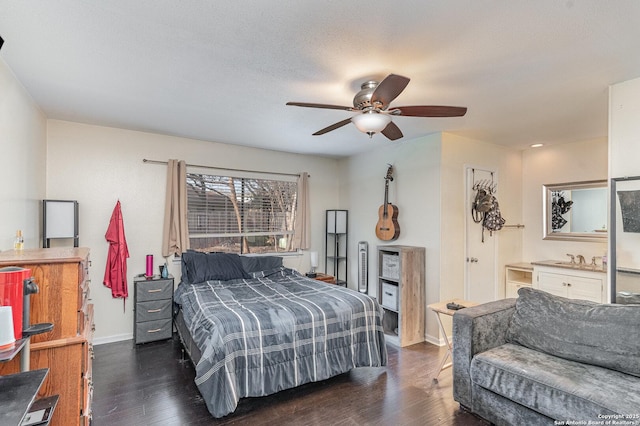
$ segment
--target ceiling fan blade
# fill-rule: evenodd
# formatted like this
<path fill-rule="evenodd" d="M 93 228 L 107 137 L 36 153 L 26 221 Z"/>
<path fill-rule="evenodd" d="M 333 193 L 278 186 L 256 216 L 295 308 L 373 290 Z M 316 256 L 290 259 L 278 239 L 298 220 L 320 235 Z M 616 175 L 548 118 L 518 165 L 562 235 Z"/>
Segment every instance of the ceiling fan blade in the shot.
<path fill-rule="evenodd" d="M 382 109 L 385 109 L 405 88 L 408 84 L 410 80 L 409 78 L 393 74 L 390 74 L 378 85 L 372 94 L 371 99 L 371 104 L 374 105 L 378 103 L 382 104 Z"/>
<path fill-rule="evenodd" d="M 286 105 L 291 106 L 308 107 L 312 108 L 333 109 L 350 111 L 354 111 L 353 107 L 335 105 L 325 104 L 308 103 L 294 102 L 287 102 Z"/>
<path fill-rule="evenodd" d="M 388 122 L 390 123 L 383 129 L 381 133 L 389 139 L 393 141 L 399 139 L 403 137 L 403 135 L 401 131 L 398 127 L 397 125 L 392 122 Z"/>
<path fill-rule="evenodd" d="M 313 134 L 314 136 L 318 135 L 322 135 L 331 131 L 335 130 L 348 124 L 352 121 L 351 120 L 350 118 L 349 118 L 333 124 L 329 126 L 314 133 Z"/>
<path fill-rule="evenodd" d="M 443 106 L 404 106 L 402 107 L 394 107 L 388 111 L 389 113 L 402 116 L 425 117 L 453 117 L 464 116 L 467 111 L 467 107 Z"/>

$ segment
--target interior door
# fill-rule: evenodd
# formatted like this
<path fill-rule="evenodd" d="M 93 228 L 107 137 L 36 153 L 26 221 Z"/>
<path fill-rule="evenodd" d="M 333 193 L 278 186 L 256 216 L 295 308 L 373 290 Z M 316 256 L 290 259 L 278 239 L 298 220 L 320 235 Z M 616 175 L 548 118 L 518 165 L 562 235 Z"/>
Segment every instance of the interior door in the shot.
<path fill-rule="evenodd" d="M 496 263 L 496 253 L 498 233 L 494 232 L 491 236 L 489 231 L 484 230 L 484 242 L 482 224 L 475 221 L 472 213 L 472 206 L 476 193 L 474 186 L 479 182 L 497 182 L 496 171 L 490 170 L 466 167 L 466 214 L 465 243 L 466 247 L 465 270 L 465 300 L 481 303 L 497 300 Z"/>

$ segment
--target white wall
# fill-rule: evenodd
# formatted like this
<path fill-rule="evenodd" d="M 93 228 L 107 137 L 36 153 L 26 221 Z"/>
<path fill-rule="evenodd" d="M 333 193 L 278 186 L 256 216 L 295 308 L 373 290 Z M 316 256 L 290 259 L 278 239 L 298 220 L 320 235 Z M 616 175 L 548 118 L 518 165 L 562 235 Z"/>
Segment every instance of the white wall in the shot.
<path fill-rule="evenodd" d="M 444 133 L 438 133 L 415 140 L 390 144 L 371 152 L 357 155 L 341 161 L 340 206 L 349 209 L 350 273 L 352 283 L 357 281 L 357 241 L 369 241 L 369 294 L 377 295 L 377 268 L 376 245 L 395 244 L 422 246 L 426 248 L 426 305 L 448 298 L 462 298 L 464 294 L 464 222 L 466 210 L 464 206 L 464 165 L 470 163 L 498 169 L 501 174 L 501 209 L 514 223 L 520 219 L 520 152 Z M 393 164 L 395 173 L 389 189 L 389 201 L 398 206 L 399 212 L 400 237 L 391 243 L 378 240 L 374 234 L 378 208 L 382 203 L 387 163 Z M 521 244 L 519 231 L 505 230 L 498 233 L 500 240 L 499 263 L 503 265 L 505 261 L 519 260 Z M 426 311 L 426 332 L 428 341 L 439 341 L 439 331 L 433 313 Z"/>
<path fill-rule="evenodd" d="M 441 186 L 441 218 L 441 240 L 440 289 L 438 298 L 429 302 L 459 298 L 464 298 L 465 292 L 466 245 L 465 232 L 465 223 L 469 212 L 465 204 L 465 167 L 472 167 L 496 171 L 497 195 L 502 215 L 507 221 L 507 225 L 520 224 L 522 215 L 521 208 L 522 203 L 521 182 L 521 151 L 445 133 L 443 137 Z M 504 264 L 520 261 L 522 242 L 522 230 L 515 228 L 504 228 L 488 237 L 496 239 L 496 283 L 498 297 L 504 297 Z M 435 321 L 431 321 L 428 325 L 427 332 L 428 337 L 439 336 Z M 446 317 L 443 321 L 445 328 L 450 329 L 450 318 Z M 433 314 L 429 313 L 428 320 L 432 320 Z"/>
<path fill-rule="evenodd" d="M 324 253 L 324 209 L 338 206 L 338 163 L 334 159 L 277 152 L 147 133 L 54 120 L 48 120 L 47 197 L 57 199 L 74 199 L 79 201 L 80 245 L 91 248 L 91 297 L 95 306 L 96 341 L 100 343 L 132 337 L 133 276 L 145 272 L 145 256 L 153 253 L 156 267 L 162 261 L 161 252 L 166 166 L 143 163 L 142 158 L 165 161 L 170 158 L 182 159 L 191 164 L 294 173 L 307 170 L 310 174 L 312 237 L 312 250 Z M 112 299 L 110 290 L 102 285 L 108 246 L 104 236 L 117 199 L 121 202 L 130 257 L 128 264 L 129 296 L 124 309 L 122 299 Z M 303 272 L 309 269 L 308 255 L 286 259 L 285 264 Z M 179 264 L 170 264 L 171 274 L 179 276 Z"/>
<path fill-rule="evenodd" d="M 40 246 L 40 201 L 45 195 L 46 161 L 46 119 L 44 115 L 2 59 L 0 59 L 0 150 L 2 161 L 0 168 L 0 208 L 0 250 L 12 249 L 16 230 L 21 229 L 25 238 L 25 248 L 35 248 Z"/>
<path fill-rule="evenodd" d="M 610 143 L 609 160 L 610 170 L 608 176 L 614 178 L 640 175 L 640 165 L 638 161 L 640 154 L 640 122 L 638 118 L 640 114 L 640 78 L 627 81 L 610 86 L 609 115 L 609 139 Z"/>
<path fill-rule="evenodd" d="M 357 281 L 357 242 L 366 240 L 369 244 L 369 294 L 377 297 L 377 265 L 376 246 L 381 245 L 407 245 L 422 246 L 426 248 L 426 280 L 428 293 L 437 288 L 439 268 L 440 211 L 438 207 L 439 203 L 440 159 L 440 134 L 435 134 L 414 140 L 390 143 L 374 151 L 349 157 L 340 161 L 340 207 L 349 209 L 349 281 L 354 289 Z M 383 204 L 385 178 L 389 163 L 394 167 L 393 180 L 389 185 L 389 201 L 398 207 L 399 238 L 392 242 L 378 240 L 375 234 L 375 226 L 378 220 L 378 208 Z"/>
<path fill-rule="evenodd" d="M 609 158 L 609 178 L 636 177 L 640 176 L 640 126 L 640 78 L 636 78 L 610 87 L 609 106 Z M 618 203 L 616 210 L 618 215 L 617 223 L 616 248 L 615 253 L 618 267 L 640 269 L 640 256 L 638 248 L 640 244 L 640 233 L 623 232 L 621 225 L 620 210 Z M 618 274 L 618 289 L 636 291 L 638 287 L 636 275 Z M 639 180 L 625 182 L 618 182 L 616 190 L 638 190 Z M 629 280 L 626 287 L 622 280 Z M 613 271 L 609 271 L 610 277 Z"/>
<path fill-rule="evenodd" d="M 350 157 L 341 161 L 340 196 L 340 206 L 349 209 L 349 249 L 351 282 L 357 283 L 357 242 L 366 240 L 369 244 L 369 294 L 377 297 L 377 263 L 376 246 L 381 245 L 405 245 L 426 247 L 426 268 L 425 275 L 427 304 L 439 299 L 440 277 L 440 180 L 441 134 L 433 134 L 415 140 L 394 142 L 374 151 Z M 389 186 L 389 201 L 398 207 L 399 238 L 392 242 L 378 240 L 375 234 L 375 226 L 378 220 L 378 209 L 384 200 L 384 179 L 388 167 L 387 163 L 394 166 L 394 179 Z M 432 318 L 427 314 L 427 326 L 434 322 Z M 433 332 L 437 333 L 437 328 L 433 328 Z"/>
<path fill-rule="evenodd" d="M 543 198 L 542 185 L 559 183 L 607 179 L 608 163 L 608 147 L 606 138 L 597 139 L 525 150 L 522 155 L 523 220 L 525 225 L 522 255 L 523 261 L 553 260 L 565 260 L 567 252 L 575 255 L 582 254 L 588 261 L 593 256 L 602 256 L 607 248 L 607 243 L 548 240 L 543 240 L 543 213 L 542 202 Z"/>
<path fill-rule="evenodd" d="M 442 233 L 447 236 L 442 241 L 442 284 L 440 299 L 460 298 L 464 296 L 465 244 L 465 224 L 468 212 L 465 203 L 465 190 L 464 173 L 465 167 L 483 168 L 497 171 L 497 197 L 499 201 L 501 213 L 506 221 L 506 225 L 515 225 L 521 223 L 521 206 L 522 202 L 521 183 L 521 151 L 449 134 L 445 134 L 443 147 L 442 204 L 443 214 Z M 504 228 L 493 235 L 497 243 L 497 266 L 496 277 L 499 289 L 498 295 L 503 296 L 504 264 L 520 260 L 522 241 L 522 230 L 515 228 Z"/>

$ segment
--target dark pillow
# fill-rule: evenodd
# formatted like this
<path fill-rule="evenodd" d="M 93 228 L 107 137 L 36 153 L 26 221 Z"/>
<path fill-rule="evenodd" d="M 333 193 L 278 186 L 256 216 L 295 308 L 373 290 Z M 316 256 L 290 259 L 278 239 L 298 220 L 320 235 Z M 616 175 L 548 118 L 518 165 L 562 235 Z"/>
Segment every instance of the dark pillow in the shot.
<path fill-rule="evenodd" d="M 264 271 L 271 270 L 279 268 L 283 265 L 283 258 L 278 256 L 240 256 L 243 268 L 248 273 L 259 271 Z"/>
<path fill-rule="evenodd" d="M 183 274 L 182 281 L 188 283 L 198 283 L 213 280 L 222 280 L 243 279 L 250 278 L 250 275 L 244 271 L 240 258 L 237 254 L 225 253 L 206 253 L 191 251 L 182 254 Z"/>
<path fill-rule="evenodd" d="M 590 301 L 564 298 L 539 290 L 528 288 L 520 288 L 516 306 L 507 334 L 507 341 L 563 358 L 604 367 L 640 377 L 640 341 L 636 329 L 640 323 L 640 305 L 626 305 L 598 304 Z"/>

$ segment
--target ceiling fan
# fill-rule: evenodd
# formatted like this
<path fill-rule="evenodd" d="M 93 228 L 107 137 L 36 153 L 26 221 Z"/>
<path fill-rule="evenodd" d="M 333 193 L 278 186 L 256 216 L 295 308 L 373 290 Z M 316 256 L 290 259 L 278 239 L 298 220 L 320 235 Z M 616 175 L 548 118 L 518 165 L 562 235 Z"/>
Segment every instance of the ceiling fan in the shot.
<path fill-rule="evenodd" d="M 431 117 L 457 117 L 466 115 L 467 107 L 443 106 L 406 106 L 389 108 L 389 104 L 402 92 L 409 83 L 410 79 L 399 75 L 390 74 L 380 82 L 374 81 L 367 81 L 361 85 L 361 89 L 355 96 L 353 100 L 353 107 L 325 104 L 294 102 L 287 102 L 286 105 L 315 108 L 344 110 L 360 113 L 352 117 L 338 122 L 316 132 L 312 135 L 321 135 L 337 129 L 351 122 L 361 131 L 370 137 L 379 132 L 392 141 L 404 137 L 398 126 L 392 122 L 392 116 Z"/>

